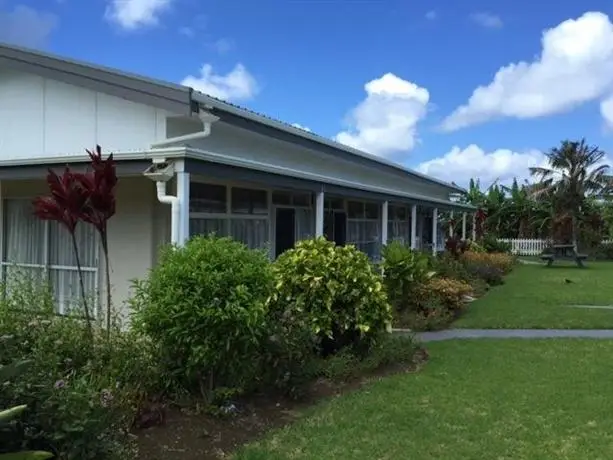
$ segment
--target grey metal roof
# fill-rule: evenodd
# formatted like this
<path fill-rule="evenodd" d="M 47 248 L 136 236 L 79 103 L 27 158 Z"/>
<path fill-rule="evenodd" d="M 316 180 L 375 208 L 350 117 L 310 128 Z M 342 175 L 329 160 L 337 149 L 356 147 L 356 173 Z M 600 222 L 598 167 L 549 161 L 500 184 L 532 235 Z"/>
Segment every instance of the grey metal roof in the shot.
<path fill-rule="evenodd" d="M 297 139 L 301 139 L 353 157 L 369 163 L 373 166 L 389 169 L 447 188 L 451 192 L 466 192 L 463 188 L 423 174 L 382 158 L 339 143 L 332 140 L 248 109 L 219 99 L 184 86 L 67 58 L 47 53 L 0 43 L 0 67 L 8 67 L 113 95 L 119 97 L 165 109 L 178 114 L 191 114 L 198 111 L 200 106 L 229 114 L 290 135 Z"/>
<path fill-rule="evenodd" d="M 448 188 L 452 192 L 459 192 L 463 193 L 467 191 L 455 184 L 448 183 L 405 167 L 396 163 L 375 155 L 350 147 L 327 138 L 294 126 L 286 122 L 281 121 L 238 105 L 224 101 L 194 90 L 193 97 L 205 107 L 220 110 L 284 132 L 291 134 L 318 144 L 327 146 L 341 152 L 344 152 L 356 157 L 370 161 L 373 165 L 377 164 L 420 179 L 432 183 Z"/>

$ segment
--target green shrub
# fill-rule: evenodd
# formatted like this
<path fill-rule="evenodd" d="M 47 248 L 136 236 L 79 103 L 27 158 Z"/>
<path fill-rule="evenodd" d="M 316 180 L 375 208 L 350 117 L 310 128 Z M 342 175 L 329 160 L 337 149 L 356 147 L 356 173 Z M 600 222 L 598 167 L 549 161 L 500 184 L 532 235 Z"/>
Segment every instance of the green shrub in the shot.
<path fill-rule="evenodd" d="M 486 252 L 485 248 L 475 241 L 469 240 L 467 246 L 467 250 L 473 252 L 479 253 L 484 252 Z"/>
<path fill-rule="evenodd" d="M 19 419 L 27 408 L 24 404 L 6 409 L 0 409 L 0 458 L 4 458 L 8 460 L 18 458 L 22 460 L 42 460 L 52 458 L 53 454 L 43 451 L 26 451 L 20 450 L 19 452 L 7 450 L 6 446 L 10 444 L 12 439 L 20 439 L 19 431 Z M 0 385 L 9 385 L 20 377 L 24 370 L 30 363 L 29 361 L 19 361 L 0 366 Z"/>
<path fill-rule="evenodd" d="M 127 459 L 133 457 L 132 444 L 128 431 L 138 403 L 156 389 L 158 371 L 156 367 L 157 361 L 146 344 L 136 342 L 133 335 L 113 328 L 108 336 L 97 328 L 93 339 L 88 335 L 85 324 L 80 318 L 58 316 L 54 313 L 48 298 L 48 291 L 22 282 L 20 291 L 14 283 L 0 305 L 0 365 L 9 364 L 13 359 L 30 363 L 17 378 L 3 382 L 0 386 L 0 407 L 10 407 L 25 403 L 28 408 L 8 433 L 0 434 L 0 452 L 26 448 L 51 451 L 61 459 Z M 30 305 L 18 304 L 24 298 L 29 298 Z M 41 293 L 38 302 L 35 296 L 36 292 Z"/>
<path fill-rule="evenodd" d="M 473 281 L 472 276 L 461 261 L 449 254 L 444 253 L 432 259 L 431 266 L 437 277 L 451 278 L 470 283 Z"/>
<path fill-rule="evenodd" d="M 239 393 L 254 384 L 259 372 L 261 344 L 267 334 L 266 321 L 266 300 L 271 294 L 273 279 L 270 262 L 263 251 L 250 250 L 243 244 L 228 238 L 219 238 L 212 235 L 192 238 L 182 247 L 168 247 L 163 250 L 159 261 L 144 280 L 135 282 L 135 294 L 131 302 L 133 313 L 132 323 L 135 330 L 145 334 L 161 346 L 167 379 L 190 392 L 198 391 L 210 401 L 214 400 L 214 390 L 218 388 L 233 389 Z"/>
<path fill-rule="evenodd" d="M 286 309 L 280 308 L 272 308 L 268 310 L 266 318 L 267 332 L 267 339 L 263 342 L 261 351 L 263 368 L 262 373 L 262 384 L 268 389 L 273 389 L 293 398 L 299 398 L 305 395 L 306 390 L 313 379 L 317 377 L 317 373 L 319 357 L 319 343 L 307 316 L 290 307 Z"/>
<path fill-rule="evenodd" d="M 413 337 L 409 335 L 398 335 L 386 333 L 382 333 L 373 344 L 368 354 L 364 357 L 357 356 L 348 349 L 343 350 L 320 361 L 317 376 L 336 382 L 346 382 L 361 376 L 376 372 L 380 368 L 387 366 L 405 366 L 415 361 L 416 344 Z"/>
<path fill-rule="evenodd" d="M 373 266 L 366 255 L 352 246 L 338 246 L 323 238 L 299 241 L 295 248 L 282 254 L 273 265 L 276 278 L 276 287 L 270 300 L 270 310 L 301 318 L 320 339 L 324 354 L 333 353 L 348 345 L 367 347 L 378 332 L 385 329 L 386 325 L 391 319 L 391 308 L 388 302 L 381 276 Z"/>
<path fill-rule="evenodd" d="M 473 290 L 470 284 L 463 281 L 451 278 L 436 277 L 424 283 L 416 293 L 417 297 L 422 300 L 421 305 L 424 299 L 428 301 L 427 305 L 432 304 L 443 307 L 450 312 L 454 313 L 461 310 L 464 306 L 466 297 L 473 295 Z M 420 310 L 428 310 L 420 308 Z"/>
<path fill-rule="evenodd" d="M 395 310 L 400 311 L 409 308 L 412 302 L 415 290 L 419 285 L 424 283 L 433 276 L 435 272 L 431 268 L 431 257 L 423 253 L 410 249 L 409 247 L 398 242 L 392 242 L 384 247 L 382 253 L 382 267 L 384 271 L 384 279 L 389 299 Z"/>
<path fill-rule="evenodd" d="M 591 252 L 591 254 L 595 259 L 600 260 L 613 260 L 613 243 L 601 243 L 594 248 Z"/>
<path fill-rule="evenodd" d="M 492 253 L 511 253 L 512 246 L 510 243 L 499 241 L 495 235 L 490 234 L 485 236 L 481 242 L 481 244 L 485 252 Z"/>

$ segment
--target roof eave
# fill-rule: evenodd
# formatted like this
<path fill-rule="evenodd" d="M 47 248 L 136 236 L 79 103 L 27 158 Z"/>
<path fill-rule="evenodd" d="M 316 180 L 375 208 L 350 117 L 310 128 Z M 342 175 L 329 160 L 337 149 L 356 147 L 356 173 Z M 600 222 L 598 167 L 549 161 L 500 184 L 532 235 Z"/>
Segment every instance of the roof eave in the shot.
<path fill-rule="evenodd" d="M 372 161 L 380 166 L 384 166 L 418 178 L 437 185 L 442 186 L 451 192 L 458 192 L 465 193 L 466 190 L 458 186 L 434 178 L 405 167 L 377 156 L 342 144 L 307 131 L 256 113 L 241 108 L 234 105 L 199 92 L 194 92 L 193 95 L 194 100 L 202 104 L 207 109 L 217 109 L 273 128 L 313 142 L 317 144 L 321 144 L 339 151 L 348 153 Z"/>

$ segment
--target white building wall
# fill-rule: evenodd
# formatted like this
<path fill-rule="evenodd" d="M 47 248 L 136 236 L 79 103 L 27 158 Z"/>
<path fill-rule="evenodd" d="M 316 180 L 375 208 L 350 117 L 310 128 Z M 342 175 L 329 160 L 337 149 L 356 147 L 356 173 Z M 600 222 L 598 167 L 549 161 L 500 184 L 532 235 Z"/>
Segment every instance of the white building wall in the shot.
<path fill-rule="evenodd" d="M 120 151 L 141 150 L 149 147 L 151 143 L 166 138 L 166 113 L 162 110 L 56 81 L 42 78 L 38 76 L 6 69 L 0 69 L 0 160 L 12 160 L 65 155 L 84 155 L 84 149 L 100 144 L 105 151 Z"/>
<path fill-rule="evenodd" d="M 155 195 L 155 184 L 144 177 L 119 178 L 117 189 L 116 215 L 110 219 L 108 231 L 112 297 L 114 308 L 126 318 L 128 311 L 124 305 L 132 294 L 131 286 L 133 278 L 144 278 L 156 259 L 160 246 L 168 241 L 167 234 L 170 212 L 168 207 L 158 202 Z M 1 185 L 2 199 L 23 198 L 32 199 L 38 195 L 49 194 L 46 184 L 43 179 L 36 181 L 3 181 Z M 99 252 L 99 285 L 101 306 L 106 306 L 104 261 L 102 251 Z"/>

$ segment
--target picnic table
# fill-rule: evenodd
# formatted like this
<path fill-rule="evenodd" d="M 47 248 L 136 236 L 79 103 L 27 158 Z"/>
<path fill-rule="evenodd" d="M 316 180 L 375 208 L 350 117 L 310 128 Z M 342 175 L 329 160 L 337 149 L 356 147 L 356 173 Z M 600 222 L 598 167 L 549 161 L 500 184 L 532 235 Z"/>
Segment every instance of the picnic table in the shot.
<path fill-rule="evenodd" d="M 553 253 L 542 254 L 540 258 L 544 261 L 547 261 L 547 267 L 551 266 L 556 260 L 571 260 L 575 262 L 579 267 L 584 267 L 583 261 L 587 259 L 587 255 L 578 253 L 577 252 L 573 244 L 559 244 L 552 246 Z"/>

